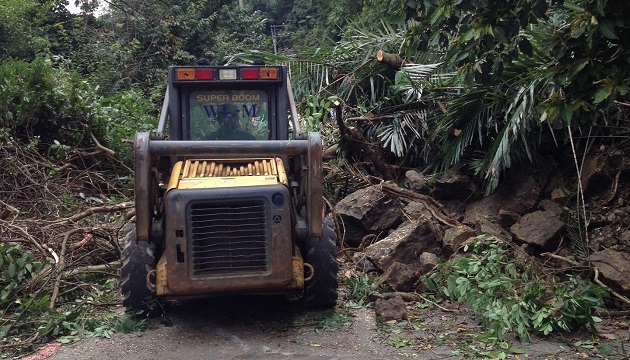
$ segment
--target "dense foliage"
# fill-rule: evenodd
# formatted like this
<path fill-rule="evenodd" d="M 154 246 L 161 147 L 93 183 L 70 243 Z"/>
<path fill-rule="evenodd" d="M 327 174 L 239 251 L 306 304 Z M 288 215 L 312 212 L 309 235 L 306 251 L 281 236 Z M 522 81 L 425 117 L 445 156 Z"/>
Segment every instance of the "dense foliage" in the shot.
<path fill-rule="evenodd" d="M 463 1 L 443 1 L 423 0 L 387 4 L 394 11 L 392 17 L 368 23 L 358 20 L 349 24 L 340 35 L 342 39 L 329 49 L 320 49 L 309 56 L 310 62 L 290 57 L 267 57 L 271 61 L 283 61 L 291 65 L 298 85 L 297 93 L 324 99 L 332 95 L 339 96 L 346 106 L 347 113 L 373 119 L 359 123 L 367 137 L 389 148 L 397 165 L 427 168 L 434 171 L 443 171 L 456 164 L 464 163 L 486 182 L 486 192 L 493 191 L 504 173 L 512 167 L 535 160 L 539 147 L 550 142 L 561 149 L 576 132 L 599 137 L 611 134 L 627 134 L 629 60 L 627 38 L 630 27 L 626 21 L 630 6 L 627 2 L 609 0 L 550 1 L 542 0 Z M 374 60 L 377 50 L 398 55 L 407 63 L 403 67 L 380 64 Z"/>

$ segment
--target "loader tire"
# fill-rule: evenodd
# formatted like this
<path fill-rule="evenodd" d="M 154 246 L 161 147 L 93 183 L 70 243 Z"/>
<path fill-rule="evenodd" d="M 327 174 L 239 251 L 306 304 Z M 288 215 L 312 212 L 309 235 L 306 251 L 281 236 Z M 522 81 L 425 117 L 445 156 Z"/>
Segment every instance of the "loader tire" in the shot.
<path fill-rule="evenodd" d="M 122 264 L 120 272 L 122 281 L 121 288 L 123 299 L 122 303 L 127 312 L 135 314 L 137 316 L 149 316 L 153 314 L 157 308 L 156 295 L 155 291 L 147 285 L 147 275 L 155 269 L 154 246 L 146 241 L 135 242 L 135 225 L 126 227 L 125 236 L 126 245 L 122 252 Z"/>
<path fill-rule="evenodd" d="M 312 266 L 314 270 L 313 274 L 306 272 L 305 277 L 312 276 L 310 280 L 305 282 L 304 295 L 304 303 L 306 307 L 313 308 L 331 308 L 336 305 L 338 285 L 337 272 L 338 274 L 338 264 L 337 259 L 338 249 L 336 243 L 336 234 L 332 218 L 325 218 L 323 222 L 323 232 L 321 238 L 311 238 L 307 240 L 305 244 L 304 261 Z"/>

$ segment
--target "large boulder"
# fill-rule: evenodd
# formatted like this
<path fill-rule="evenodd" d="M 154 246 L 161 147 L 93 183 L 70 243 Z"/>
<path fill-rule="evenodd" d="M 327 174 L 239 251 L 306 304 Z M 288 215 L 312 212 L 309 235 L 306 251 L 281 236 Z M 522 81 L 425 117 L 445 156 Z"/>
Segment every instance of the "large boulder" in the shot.
<path fill-rule="evenodd" d="M 477 215 L 475 221 L 475 229 L 478 235 L 486 234 L 494 237 L 501 240 L 506 241 L 511 240 L 512 237 L 510 233 L 502 227 L 494 218 L 489 216 Z"/>
<path fill-rule="evenodd" d="M 477 215 L 489 216 L 498 220 L 501 219 L 501 224 L 505 226 L 505 215 L 509 215 L 513 220 L 515 215 L 523 215 L 535 209 L 541 194 L 546 193 L 551 190 L 545 188 L 556 171 L 556 167 L 550 158 L 543 155 L 537 154 L 530 168 L 519 172 L 510 172 L 503 180 L 494 193 L 480 200 L 468 205 L 465 210 L 465 214 L 463 223 L 467 224 L 471 224 L 475 223 Z"/>
<path fill-rule="evenodd" d="M 393 263 L 397 262 L 415 267 L 418 265 L 419 256 L 424 252 L 430 252 L 436 254 L 440 254 L 441 250 L 441 243 L 438 239 L 429 220 L 422 218 L 415 221 L 410 221 L 402 224 L 387 237 L 369 246 L 365 250 L 366 257 L 382 271 L 386 271 Z"/>
<path fill-rule="evenodd" d="M 542 210 L 529 213 L 521 217 L 510 229 L 511 232 L 517 240 L 524 243 L 537 246 L 547 251 L 552 251 L 556 249 L 559 243 L 559 238 L 564 228 L 564 223 L 561 218 L 561 210 L 556 204 L 549 200 L 546 200 L 541 203 Z"/>
<path fill-rule="evenodd" d="M 382 191 L 378 185 L 374 185 L 357 191 L 343 199 L 335 206 L 335 212 L 340 216 L 345 228 L 345 234 L 344 241 L 348 246 L 358 247 L 366 235 L 373 234 L 387 233 L 387 231 L 401 223 L 400 201 L 396 198 Z"/>
<path fill-rule="evenodd" d="M 419 274 L 425 275 L 431 272 L 440 262 L 440 258 L 436 255 L 429 252 L 425 252 L 420 255 L 419 260 Z"/>
<path fill-rule="evenodd" d="M 397 262 L 395 262 L 387 269 L 388 270 L 379 277 L 378 284 L 386 283 L 389 287 L 395 291 L 406 292 L 412 291 L 419 275 L 413 270 L 411 266 Z"/>
<path fill-rule="evenodd" d="M 488 216 L 496 218 L 501 210 L 522 215 L 534 208 L 538 200 L 542 190 L 542 185 L 537 182 L 533 177 L 527 176 L 523 176 L 511 181 L 503 183 L 495 193 L 467 206 L 465 210 L 465 214 L 463 222 L 466 224 L 474 224 L 478 216 Z"/>
<path fill-rule="evenodd" d="M 626 295 L 630 294 L 630 271 L 630 254 L 626 252 L 622 252 L 612 249 L 607 249 L 593 254 L 586 259 L 591 263 L 591 265 L 598 268 L 603 281 L 617 291 L 621 291 Z"/>
<path fill-rule="evenodd" d="M 432 219 L 434 222 L 435 220 L 433 230 L 437 238 L 439 239 L 443 238 L 444 234 L 444 226 L 438 222 L 435 218 L 433 214 L 423 203 L 415 201 L 410 201 L 402 210 L 403 214 L 406 219 L 414 221 L 418 220 L 422 218 L 427 219 Z"/>
<path fill-rule="evenodd" d="M 383 321 L 400 320 L 407 319 L 408 315 L 405 303 L 401 296 L 397 296 L 390 299 L 377 299 L 374 304 L 375 315 Z"/>
<path fill-rule="evenodd" d="M 405 187 L 415 192 L 422 194 L 428 194 L 430 190 L 426 177 L 422 173 L 415 170 L 408 170 L 405 174 L 405 178 L 404 183 Z"/>
<path fill-rule="evenodd" d="M 442 256 L 449 257 L 457 252 L 458 248 L 468 239 L 477 235 L 477 232 L 473 229 L 467 226 L 462 225 L 462 226 L 453 227 L 446 230 L 442 242 L 443 243 L 442 250 Z"/>
<path fill-rule="evenodd" d="M 433 180 L 433 188 L 431 192 L 431 196 L 436 199 L 443 200 L 457 200 L 461 202 L 468 202 L 472 200 L 476 200 L 481 197 L 481 192 L 479 188 L 468 175 L 462 173 L 459 167 L 453 167 L 446 172 L 439 175 Z"/>

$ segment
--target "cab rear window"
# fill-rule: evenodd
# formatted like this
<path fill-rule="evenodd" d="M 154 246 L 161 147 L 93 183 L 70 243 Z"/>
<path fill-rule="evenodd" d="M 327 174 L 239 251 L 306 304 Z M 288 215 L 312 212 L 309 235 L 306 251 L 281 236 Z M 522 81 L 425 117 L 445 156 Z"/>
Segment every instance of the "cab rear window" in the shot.
<path fill-rule="evenodd" d="M 191 140 L 265 140 L 269 138 L 268 114 L 268 97 L 266 92 L 261 90 L 203 90 L 190 93 L 189 104 Z"/>

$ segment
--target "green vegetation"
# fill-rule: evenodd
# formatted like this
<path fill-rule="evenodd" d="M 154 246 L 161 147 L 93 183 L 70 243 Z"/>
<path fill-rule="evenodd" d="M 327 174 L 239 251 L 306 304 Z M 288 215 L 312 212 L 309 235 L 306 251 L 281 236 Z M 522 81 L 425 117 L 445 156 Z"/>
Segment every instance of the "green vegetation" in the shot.
<path fill-rule="evenodd" d="M 100 289 L 87 294 L 73 291 L 61 295 L 56 299 L 64 305 L 56 308 L 51 304 L 52 296 L 39 283 L 44 281 L 47 274 L 58 270 L 51 262 L 43 263 L 37 260 L 32 252 L 23 248 L 19 243 L 0 243 L 0 306 L 3 310 L 0 333 L 3 343 L 9 341 L 13 346 L 13 354 L 31 351 L 39 343 L 44 343 L 56 338 L 61 342 L 69 342 L 86 336 L 109 337 L 115 332 L 129 333 L 143 330 L 146 326 L 144 321 L 138 322 L 125 315 L 103 313 L 92 305 L 111 301 L 112 290 L 117 286 L 117 280 L 112 278 L 106 280 L 92 279 L 95 288 Z"/>
<path fill-rule="evenodd" d="M 441 264 L 435 273 L 428 278 L 428 286 L 430 290 L 441 293 L 449 299 L 466 303 L 481 316 L 481 324 L 488 331 L 478 339 L 490 343 L 501 342 L 507 332 L 516 332 L 523 342 L 530 342 L 531 332 L 547 335 L 555 331 L 569 332 L 587 324 L 595 332 L 594 325 L 602 320 L 593 315 L 593 310 L 603 310 L 603 300 L 607 295 L 606 290 L 589 282 L 570 276 L 560 281 L 552 277 L 546 278 L 533 262 L 519 262 L 514 252 L 503 242 L 484 237 L 478 237 L 476 241 L 465 248 L 467 254 L 446 263 Z"/>
<path fill-rule="evenodd" d="M 348 302 L 347 306 L 352 307 L 359 307 L 367 305 L 370 299 L 370 296 L 377 293 L 377 287 L 375 281 L 367 275 L 363 275 L 355 277 L 351 277 L 346 280 L 347 293 L 345 297 Z"/>

